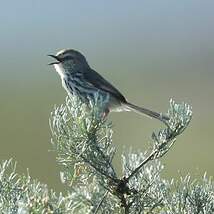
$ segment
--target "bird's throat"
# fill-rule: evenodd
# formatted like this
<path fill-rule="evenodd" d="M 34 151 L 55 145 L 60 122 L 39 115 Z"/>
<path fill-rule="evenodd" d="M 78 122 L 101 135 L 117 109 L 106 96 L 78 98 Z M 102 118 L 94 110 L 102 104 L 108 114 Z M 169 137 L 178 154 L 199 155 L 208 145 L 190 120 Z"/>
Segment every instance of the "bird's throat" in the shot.
<path fill-rule="evenodd" d="M 64 78 L 65 74 L 65 72 L 63 66 L 60 64 L 62 63 L 58 64 L 54 64 L 54 67 L 55 69 L 62 79 Z"/>

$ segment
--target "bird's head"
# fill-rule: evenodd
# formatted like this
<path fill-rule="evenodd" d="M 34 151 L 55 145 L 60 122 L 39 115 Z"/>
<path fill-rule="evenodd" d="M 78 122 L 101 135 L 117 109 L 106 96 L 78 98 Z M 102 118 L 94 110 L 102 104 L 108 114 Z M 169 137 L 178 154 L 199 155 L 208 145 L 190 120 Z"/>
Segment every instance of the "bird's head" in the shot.
<path fill-rule="evenodd" d="M 71 49 L 64 49 L 60 51 L 55 55 L 47 55 L 55 59 L 56 61 L 49 64 L 50 65 L 54 65 L 54 66 L 58 73 L 60 68 L 60 73 L 64 72 L 65 73 L 69 72 L 67 73 L 78 71 L 78 70 L 89 66 L 87 62 L 85 57 L 79 52 L 75 50 Z"/>

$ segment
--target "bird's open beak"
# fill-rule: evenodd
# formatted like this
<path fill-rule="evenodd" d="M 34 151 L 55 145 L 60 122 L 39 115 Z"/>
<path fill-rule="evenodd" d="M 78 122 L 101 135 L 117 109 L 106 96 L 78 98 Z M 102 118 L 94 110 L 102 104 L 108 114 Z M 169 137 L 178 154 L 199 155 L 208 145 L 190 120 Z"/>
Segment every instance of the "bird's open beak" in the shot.
<path fill-rule="evenodd" d="M 59 64 L 61 61 L 57 56 L 53 55 L 47 55 L 57 60 L 58 61 L 50 63 L 47 65 L 50 65 Z"/>

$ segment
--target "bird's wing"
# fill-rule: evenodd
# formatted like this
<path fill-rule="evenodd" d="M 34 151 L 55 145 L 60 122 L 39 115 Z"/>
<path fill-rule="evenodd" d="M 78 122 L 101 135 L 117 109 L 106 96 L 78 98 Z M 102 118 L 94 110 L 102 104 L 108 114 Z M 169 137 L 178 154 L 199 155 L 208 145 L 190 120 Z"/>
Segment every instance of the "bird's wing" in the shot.
<path fill-rule="evenodd" d="M 103 78 L 100 74 L 95 71 L 91 69 L 90 69 L 85 72 L 84 71 L 84 76 L 85 80 L 89 82 L 95 87 L 100 90 L 110 93 L 113 96 L 117 98 L 122 102 L 126 103 L 126 99 L 125 98 L 118 89 L 116 89 L 113 85 Z"/>

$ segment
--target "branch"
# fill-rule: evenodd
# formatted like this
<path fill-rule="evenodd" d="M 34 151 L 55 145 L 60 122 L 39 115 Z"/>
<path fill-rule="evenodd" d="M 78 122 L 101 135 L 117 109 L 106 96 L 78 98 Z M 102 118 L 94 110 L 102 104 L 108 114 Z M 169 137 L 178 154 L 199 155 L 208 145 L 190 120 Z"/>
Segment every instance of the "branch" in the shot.
<path fill-rule="evenodd" d="M 130 174 L 129 176 L 124 178 L 123 181 L 125 184 L 129 182 L 130 179 L 142 169 L 144 165 L 145 165 L 150 161 L 161 157 L 168 152 L 171 147 L 174 143 L 176 139 L 177 136 L 179 135 L 186 129 L 190 122 L 192 117 L 192 111 L 190 106 L 184 103 L 180 105 L 175 103 L 173 100 L 170 100 L 170 108 L 168 112 L 168 115 L 170 119 L 169 121 L 163 120 L 165 121 L 163 121 L 166 126 L 166 128 L 162 130 L 160 130 L 158 134 L 153 133 L 152 136 L 154 143 L 153 149 L 149 156 L 143 160 L 141 164 L 134 169 Z"/>

